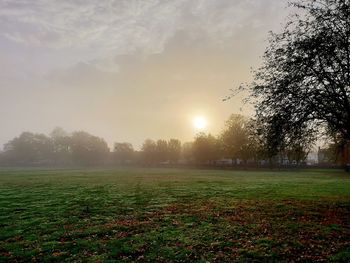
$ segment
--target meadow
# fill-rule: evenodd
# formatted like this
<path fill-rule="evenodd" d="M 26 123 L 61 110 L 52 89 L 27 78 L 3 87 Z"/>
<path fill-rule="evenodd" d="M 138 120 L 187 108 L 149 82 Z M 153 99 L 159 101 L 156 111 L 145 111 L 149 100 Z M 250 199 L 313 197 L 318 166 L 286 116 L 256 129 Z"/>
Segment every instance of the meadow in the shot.
<path fill-rule="evenodd" d="M 116 169 L 78 169 L 74 170 L 0 169 L 0 262 L 137 262 L 350 262 L 350 175 L 340 170 L 270 171 L 241 171 L 139 168 L 120 168 Z"/>

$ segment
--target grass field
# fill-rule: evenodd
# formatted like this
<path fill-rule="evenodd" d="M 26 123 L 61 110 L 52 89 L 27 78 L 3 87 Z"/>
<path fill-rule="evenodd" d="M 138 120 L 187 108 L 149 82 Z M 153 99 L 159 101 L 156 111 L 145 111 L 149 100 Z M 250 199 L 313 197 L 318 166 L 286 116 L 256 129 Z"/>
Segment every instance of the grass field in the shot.
<path fill-rule="evenodd" d="M 165 262 L 173 261 L 224 262 L 315 262 L 319 261 L 350 262 L 350 175 L 340 171 L 322 170 L 289 172 L 285 171 L 235 171 L 156 169 L 132 168 L 107 170 L 0 170 L 0 262 L 23 262 L 32 261 L 45 262 L 75 261 L 102 262 L 127 261 Z"/>

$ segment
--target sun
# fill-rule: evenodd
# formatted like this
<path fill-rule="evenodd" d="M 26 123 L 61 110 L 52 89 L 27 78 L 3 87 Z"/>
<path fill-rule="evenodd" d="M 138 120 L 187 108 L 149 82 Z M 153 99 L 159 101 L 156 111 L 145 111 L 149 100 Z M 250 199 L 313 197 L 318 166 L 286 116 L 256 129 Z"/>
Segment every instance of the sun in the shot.
<path fill-rule="evenodd" d="M 201 116 L 198 116 L 193 119 L 193 124 L 196 129 L 201 130 L 205 129 L 208 125 L 207 119 L 205 117 Z"/>

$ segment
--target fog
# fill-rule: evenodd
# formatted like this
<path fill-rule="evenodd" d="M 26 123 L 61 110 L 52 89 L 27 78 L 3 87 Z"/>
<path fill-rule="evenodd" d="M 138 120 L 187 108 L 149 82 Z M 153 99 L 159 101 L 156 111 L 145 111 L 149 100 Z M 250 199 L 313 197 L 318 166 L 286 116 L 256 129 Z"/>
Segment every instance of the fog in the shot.
<path fill-rule="evenodd" d="M 245 93 L 226 102 L 221 100 L 230 93 L 230 89 L 251 80 L 251 67 L 258 67 L 265 47 L 269 30 L 278 30 L 286 15 L 286 1 L 274 0 L 261 1 L 257 0 L 221 1 L 204 0 L 188 1 L 135 1 L 35 1 L 12 2 L 0 0 L 0 119 L 1 125 L 0 146 L 24 131 L 48 133 L 58 126 L 69 132 L 83 130 L 105 139 L 110 147 L 115 142 L 128 141 L 138 149 L 146 138 L 175 138 L 189 142 L 198 131 L 193 125 L 193 120 L 197 115 L 204 116 L 209 121 L 205 131 L 215 134 L 221 130 L 224 122 L 231 113 L 252 114 L 252 109 L 241 104 Z"/>

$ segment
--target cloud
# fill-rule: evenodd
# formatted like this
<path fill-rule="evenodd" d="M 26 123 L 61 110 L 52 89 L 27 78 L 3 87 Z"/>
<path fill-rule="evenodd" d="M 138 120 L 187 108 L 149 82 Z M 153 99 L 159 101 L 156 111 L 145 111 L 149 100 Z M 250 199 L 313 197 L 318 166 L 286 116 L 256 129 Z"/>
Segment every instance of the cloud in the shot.
<path fill-rule="evenodd" d="M 238 111 L 241 106 L 239 102 L 222 103 L 221 99 L 226 96 L 229 89 L 250 78 L 249 68 L 256 65 L 266 45 L 263 41 L 268 30 L 274 30 L 285 15 L 283 9 L 286 1 L 276 0 L 70 0 L 0 0 L 0 92 L 0 111 L 2 127 L 0 142 L 4 142 L 23 130 L 48 131 L 58 125 L 70 130 L 85 129 L 112 142 L 116 140 L 129 140 L 139 144 L 146 137 L 164 138 L 171 136 L 187 140 L 192 139 L 192 130 L 186 119 L 188 114 L 206 114 L 213 122 L 213 134 L 217 131 L 225 118 L 233 111 Z"/>
<path fill-rule="evenodd" d="M 0 0 L 0 34 L 10 40 L 28 45 L 46 47 L 54 49 L 63 49 L 68 48 L 84 50 L 95 53 L 95 58 L 106 57 L 111 54 L 119 55 L 139 52 L 146 55 L 162 52 L 167 41 L 174 36 L 178 30 L 189 30 L 195 39 L 197 32 L 204 31 L 212 40 L 222 44 L 228 38 L 232 38 L 237 31 L 248 26 L 255 27 L 261 27 L 265 18 L 257 15 L 264 9 L 274 9 L 284 5 L 283 1 L 269 0 L 264 1 L 252 0 L 222 0 L 218 1 L 208 0 L 108 0 L 101 1 L 95 0 L 59 0 L 28 0 L 16 1 Z"/>

